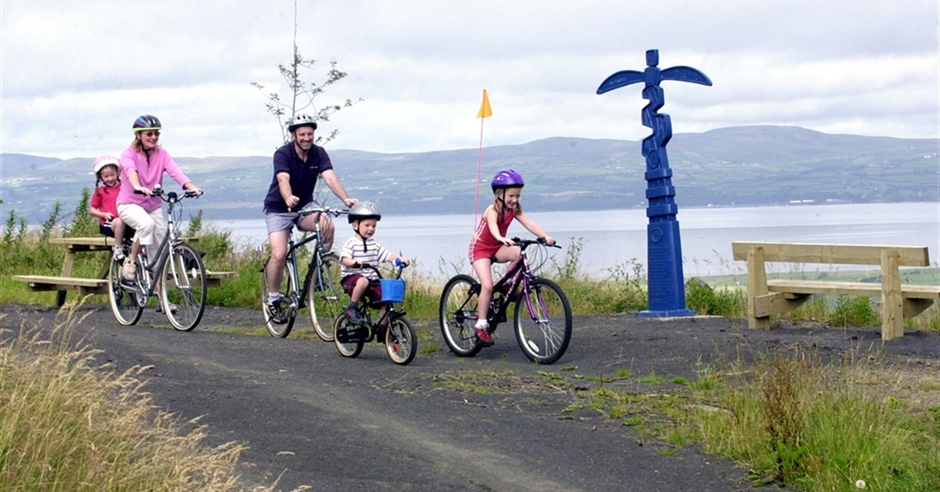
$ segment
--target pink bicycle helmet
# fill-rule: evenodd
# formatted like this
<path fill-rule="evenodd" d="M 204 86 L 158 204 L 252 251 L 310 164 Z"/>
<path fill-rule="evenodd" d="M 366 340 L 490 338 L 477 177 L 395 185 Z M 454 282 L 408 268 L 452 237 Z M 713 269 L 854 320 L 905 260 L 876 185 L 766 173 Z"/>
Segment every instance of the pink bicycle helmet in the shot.
<path fill-rule="evenodd" d="M 525 184 L 521 175 L 512 169 L 498 171 L 491 182 L 491 187 L 494 192 L 499 189 L 510 188 L 522 188 Z"/>
<path fill-rule="evenodd" d="M 97 157 L 94 161 L 94 172 L 97 177 L 98 173 L 105 167 L 109 165 L 113 165 L 119 169 L 119 160 L 111 154 L 104 154 Z"/>

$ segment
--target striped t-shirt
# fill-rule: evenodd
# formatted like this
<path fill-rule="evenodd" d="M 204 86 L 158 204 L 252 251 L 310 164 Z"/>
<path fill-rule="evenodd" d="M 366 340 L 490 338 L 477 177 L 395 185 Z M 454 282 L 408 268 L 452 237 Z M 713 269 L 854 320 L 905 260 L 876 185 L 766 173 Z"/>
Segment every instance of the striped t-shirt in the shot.
<path fill-rule="evenodd" d="M 344 243 L 340 254 L 341 258 L 348 257 L 365 265 L 369 265 L 378 266 L 379 263 L 386 262 L 389 256 L 390 252 L 376 242 L 371 238 L 364 241 L 355 234 Z M 359 274 L 373 280 L 378 280 L 378 276 L 375 271 L 370 268 L 354 268 L 341 265 L 341 273 L 344 278 L 350 275 Z"/>

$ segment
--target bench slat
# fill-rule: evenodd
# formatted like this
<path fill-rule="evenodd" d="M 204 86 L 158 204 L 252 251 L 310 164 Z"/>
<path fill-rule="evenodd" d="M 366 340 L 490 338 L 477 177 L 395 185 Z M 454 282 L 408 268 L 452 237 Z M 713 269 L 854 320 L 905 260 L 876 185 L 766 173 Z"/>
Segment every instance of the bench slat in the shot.
<path fill-rule="evenodd" d="M 733 256 L 735 260 L 746 261 L 748 249 L 758 247 L 762 248 L 764 261 L 773 262 L 836 264 L 881 265 L 881 252 L 887 249 L 899 252 L 898 265 L 922 267 L 930 266 L 928 248 L 923 246 L 822 244 L 761 242 L 732 242 Z"/>
<path fill-rule="evenodd" d="M 813 294 L 844 295 L 854 295 L 874 297 L 879 297 L 883 294 L 881 284 L 858 282 L 846 282 L 812 281 L 780 279 L 767 281 L 768 290 L 772 292 L 787 292 Z M 928 299 L 940 302 L 940 286 L 901 284 L 901 293 L 904 298 L 919 299 Z"/>

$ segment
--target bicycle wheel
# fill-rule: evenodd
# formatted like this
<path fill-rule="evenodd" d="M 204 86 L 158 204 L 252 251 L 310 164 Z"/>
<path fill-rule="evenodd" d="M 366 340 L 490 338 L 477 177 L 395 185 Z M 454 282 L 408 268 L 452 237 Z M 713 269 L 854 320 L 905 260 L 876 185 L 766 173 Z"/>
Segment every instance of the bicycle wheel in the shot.
<path fill-rule="evenodd" d="M 353 358 L 357 357 L 362 351 L 364 344 L 364 337 L 360 336 L 365 328 L 361 326 L 357 327 L 353 325 L 343 316 L 337 316 L 333 323 L 333 329 L 331 337 L 338 352 L 344 357 Z M 351 341 L 346 340 L 351 337 Z"/>
<path fill-rule="evenodd" d="M 390 322 L 389 326 L 385 333 L 385 345 L 387 354 L 393 362 L 399 365 L 407 365 L 413 360 L 417 352 L 418 346 L 417 336 L 415 329 L 407 319 L 402 317 L 398 317 Z"/>
<path fill-rule="evenodd" d="M 108 289 L 110 305 L 113 313 L 116 319 L 121 325 L 128 326 L 136 324 L 139 320 L 143 312 L 143 306 L 138 301 L 138 288 L 125 286 L 121 283 L 122 269 L 122 262 L 112 259 L 110 263 L 108 281 L 109 289 Z M 141 267 L 138 264 L 138 271 Z"/>
<path fill-rule="evenodd" d="M 562 289 L 555 283 L 547 279 L 537 278 L 529 282 L 529 291 L 516 302 L 514 325 L 516 337 L 522 351 L 531 361 L 542 364 L 550 364 L 556 361 L 565 353 L 572 335 L 572 315 L 568 300 Z"/>
<path fill-rule="evenodd" d="M 272 259 L 268 257 L 261 272 L 261 304 L 265 325 L 269 334 L 274 337 L 285 338 L 291 332 L 297 312 L 291 308 L 289 299 L 283 297 L 276 307 L 277 312 L 271 312 L 268 305 L 269 293 L 278 292 L 289 296 L 300 290 L 296 284 L 293 263 L 285 261 L 281 284 L 275 289 L 271 289 L 268 284 L 267 277 L 267 269 Z"/>
<path fill-rule="evenodd" d="M 475 324 L 477 317 L 477 308 L 479 296 L 479 285 L 470 275 L 457 275 L 448 281 L 444 288 L 440 303 L 439 318 L 442 335 L 445 342 L 452 352 L 461 357 L 471 357 L 477 354 L 483 347 L 477 343 L 475 331 Z"/>
<path fill-rule="evenodd" d="M 342 314 L 346 304 L 344 299 L 345 295 L 340 283 L 341 275 L 338 255 L 329 252 L 321 257 L 319 265 L 315 265 L 308 274 L 308 293 L 307 306 L 310 312 L 311 320 L 316 333 L 320 339 L 327 342 L 334 340 L 333 331 L 334 321 Z"/>
<path fill-rule="evenodd" d="M 165 314 L 173 327 L 180 331 L 190 331 L 196 327 L 202 318 L 206 304 L 207 294 L 207 280 L 205 267 L 200 254 L 191 246 L 185 242 L 174 245 L 163 268 L 161 287 L 161 303 Z"/>

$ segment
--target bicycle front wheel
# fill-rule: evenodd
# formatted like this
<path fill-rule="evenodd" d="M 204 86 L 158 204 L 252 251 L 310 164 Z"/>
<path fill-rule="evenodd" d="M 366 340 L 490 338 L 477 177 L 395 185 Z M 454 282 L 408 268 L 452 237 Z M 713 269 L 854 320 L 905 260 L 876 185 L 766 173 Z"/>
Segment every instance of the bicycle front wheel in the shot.
<path fill-rule="evenodd" d="M 515 313 L 515 332 L 518 343 L 522 351 L 531 361 L 542 364 L 550 364 L 556 362 L 565 352 L 572 336 L 572 316 L 569 303 L 563 290 L 555 283 L 547 279 L 537 278 L 529 282 L 529 290 L 516 302 Z"/>
<path fill-rule="evenodd" d="M 461 357 L 471 357 L 477 354 L 483 347 L 477 343 L 475 331 L 475 324 L 477 317 L 477 307 L 479 299 L 479 285 L 470 275 L 457 275 L 448 281 L 444 288 L 440 302 L 439 317 L 441 331 L 444 341 L 452 352 Z"/>
<path fill-rule="evenodd" d="M 308 295 L 307 304 L 314 329 L 319 338 L 324 341 L 333 341 L 333 326 L 335 321 L 342 313 L 346 304 L 344 300 L 345 295 L 340 282 L 341 276 L 339 259 L 335 253 L 329 253 L 321 256 L 320 260 L 308 274 Z"/>
<path fill-rule="evenodd" d="M 143 312 L 143 305 L 139 301 L 139 297 L 138 288 L 123 285 L 121 281 L 122 271 L 122 262 L 116 260 L 112 258 L 110 263 L 108 281 L 109 300 L 112 311 L 116 319 L 121 325 L 128 326 L 136 324 L 139 320 Z M 138 272 L 142 268 L 138 265 Z M 136 279 L 134 284 L 137 285 Z"/>
<path fill-rule="evenodd" d="M 202 318 L 206 304 L 207 294 L 207 280 L 205 267 L 200 254 L 191 246 L 186 243 L 179 243 L 174 245 L 163 268 L 161 287 L 161 303 L 165 314 L 173 327 L 180 331 L 190 331 L 196 327 Z"/>
<path fill-rule="evenodd" d="M 266 329 L 271 336 L 281 338 L 287 337 L 291 331 L 296 317 L 296 311 L 290 306 L 291 300 L 298 298 L 294 293 L 300 291 L 295 281 L 296 277 L 293 265 L 290 261 L 285 261 L 280 285 L 273 288 L 268 284 L 267 270 L 273 266 L 271 257 L 266 260 L 262 270 L 261 289 L 261 305 Z M 285 295 L 273 308 L 273 313 L 268 303 L 269 296 L 271 292 L 278 292 Z"/>
<path fill-rule="evenodd" d="M 385 345 L 387 354 L 393 362 L 399 365 L 407 365 L 413 360 L 417 352 L 418 346 L 417 336 L 415 329 L 406 318 L 400 317 L 391 321 L 385 333 Z"/>

